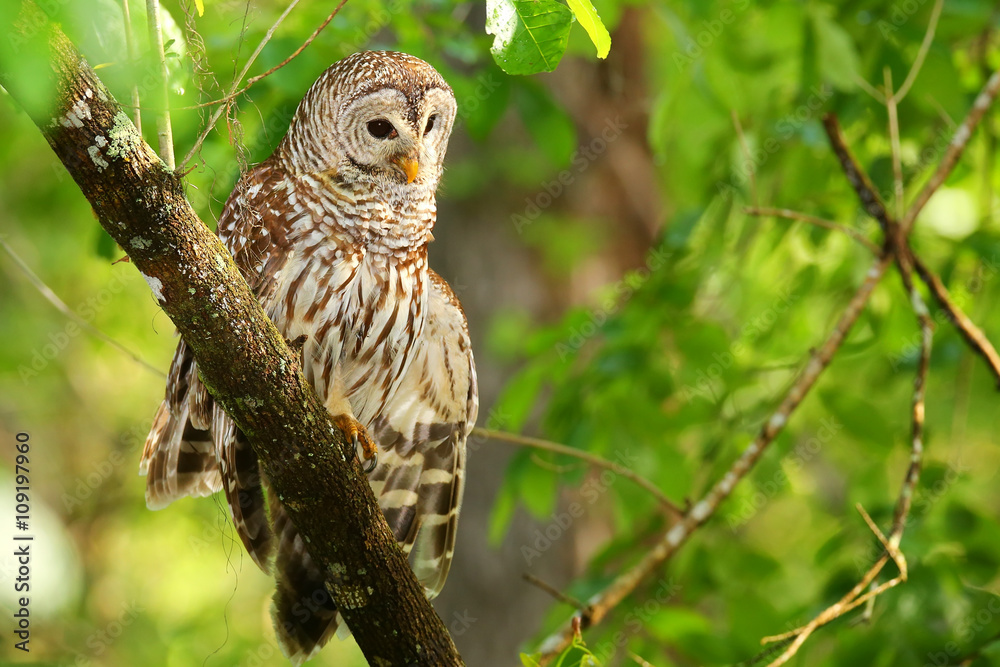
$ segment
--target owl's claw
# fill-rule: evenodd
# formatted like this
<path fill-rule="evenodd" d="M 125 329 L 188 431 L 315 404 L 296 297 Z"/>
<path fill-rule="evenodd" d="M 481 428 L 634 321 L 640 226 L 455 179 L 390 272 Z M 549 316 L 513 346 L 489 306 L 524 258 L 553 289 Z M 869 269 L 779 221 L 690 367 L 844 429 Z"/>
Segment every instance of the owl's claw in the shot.
<path fill-rule="evenodd" d="M 378 459 L 377 452 L 373 452 L 369 461 L 367 465 L 363 469 L 366 474 L 370 474 L 376 468 L 378 463 Z"/>
<path fill-rule="evenodd" d="M 359 460 L 363 465 L 363 469 L 366 474 L 371 473 L 377 465 L 377 446 L 368 434 L 364 426 L 351 416 L 347 414 L 342 414 L 333 418 L 335 425 L 352 441 Z"/>

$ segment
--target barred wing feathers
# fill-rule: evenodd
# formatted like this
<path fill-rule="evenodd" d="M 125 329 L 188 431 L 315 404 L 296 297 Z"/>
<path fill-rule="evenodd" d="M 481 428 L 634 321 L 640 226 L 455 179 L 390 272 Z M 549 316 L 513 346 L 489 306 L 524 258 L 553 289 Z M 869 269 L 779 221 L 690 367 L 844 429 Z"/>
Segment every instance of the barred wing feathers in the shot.
<path fill-rule="evenodd" d="M 370 476 L 370 481 L 388 522 L 410 559 L 413 569 L 431 598 L 442 589 L 454 551 L 456 525 L 464 490 L 466 441 L 478 414 L 478 388 L 465 316 L 457 299 L 445 281 L 430 270 L 431 289 L 428 298 L 428 316 L 414 355 L 401 384 L 374 425 L 373 430 L 381 451 L 379 465 Z"/>
<path fill-rule="evenodd" d="M 444 584 L 454 551 L 457 520 L 464 488 L 466 441 L 478 413 L 478 388 L 465 317 L 457 300 L 445 281 L 431 271 L 428 314 L 421 337 L 401 383 L 370 429 L 379 446 L 379 464 L 368 478 L 391 529 L 410 559 L 411 566 L 429 597 L 437 596 Z M 272 613 L 277 634 L 285 654 L 296 665 L 312 657 L 338 629 L 340 619 L 326 589 L 323 573 L 315 566 L 299 534 L 277 502 L 271 502 L 272 520 L 279 538 L 275 566 L 277 585 Z M 348 635 L 345 625 L 338 634 Z"/>

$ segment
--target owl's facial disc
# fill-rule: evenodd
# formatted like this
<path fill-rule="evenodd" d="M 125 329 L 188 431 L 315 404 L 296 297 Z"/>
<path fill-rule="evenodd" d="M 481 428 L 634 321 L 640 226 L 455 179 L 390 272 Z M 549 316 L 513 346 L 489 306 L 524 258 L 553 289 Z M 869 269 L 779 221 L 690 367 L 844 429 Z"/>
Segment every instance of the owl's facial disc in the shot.
<path fill-rule="evenodd" d="M 450 91 L 438 88 L 428 89 L 412 100 L 398 90 L 389 88 L 366 95 L 348 104 L 341 114 L 337 124 L 342 136 L 347 137 L 345 155 L 348 166 L 357 169 L 362 180 L 373 180 L 404 185 L 437 186 L 448 138 L 455 114 L 455 103 Z"/>

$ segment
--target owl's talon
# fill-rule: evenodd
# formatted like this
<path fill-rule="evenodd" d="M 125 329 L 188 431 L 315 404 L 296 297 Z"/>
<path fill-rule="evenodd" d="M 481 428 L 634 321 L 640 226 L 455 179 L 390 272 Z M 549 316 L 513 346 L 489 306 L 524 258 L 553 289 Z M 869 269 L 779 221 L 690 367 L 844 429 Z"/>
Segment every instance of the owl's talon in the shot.
<path fill-rule="evenodd" d="M 351 416 L 347 414 L 341 414 L 333 418 L 334 423 L 351 441 L 354 446 L 356 454 L 366 474 L 371 473 L 377 465 L 377 445 L 369 436 L 364 426 Z"/>
<path fill-rule="evenodd" d="M 367 465 L 363 469 L 366 474 L 370 474 L 377 466 L 378 462 L 378 458 L 377 453 L 373 453 Z"/>

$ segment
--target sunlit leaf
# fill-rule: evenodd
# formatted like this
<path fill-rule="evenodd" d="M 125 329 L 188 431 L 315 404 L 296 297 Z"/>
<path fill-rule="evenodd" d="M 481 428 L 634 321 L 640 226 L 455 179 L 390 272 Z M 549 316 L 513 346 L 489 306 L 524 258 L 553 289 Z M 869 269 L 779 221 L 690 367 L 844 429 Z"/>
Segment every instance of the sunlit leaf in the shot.
<path fill-rule="evenodd" d="M 495 36 L 491 52 L 497 64 L 508 74 L 523 75 L 554 71 L 566 50 L 573 14 L 567 6 L 555 0 L 487 0 L 487 15 L 486 32 Z"/>
<path fill-rule="evenodd" d="M 610 50 L 611 44 L 611 38 L 608 31 L 590 0 L 567 0 L 568 4 L 576 19 L 589 35 L 597 50 L 597 56 L 602 59 L 606 58 Z"/>

